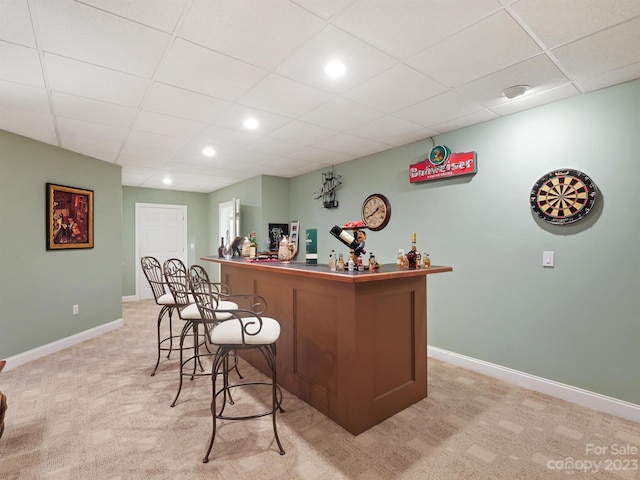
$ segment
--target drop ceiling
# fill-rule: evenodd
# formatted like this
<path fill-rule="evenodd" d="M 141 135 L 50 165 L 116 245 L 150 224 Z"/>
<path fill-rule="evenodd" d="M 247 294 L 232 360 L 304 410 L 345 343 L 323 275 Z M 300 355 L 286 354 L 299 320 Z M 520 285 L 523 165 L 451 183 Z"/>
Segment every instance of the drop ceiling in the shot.
<path fill-rule="evenodd" d="M 0 128 L 14 133 L 122 166 L 122 185 L 200 192 L 210 192 L 259 174 L 292 177 L 526 109 L 640 78 L 640 0 L 627 0 L 27 0 L 0 0 Z M 340 58 L 348 68 L 343 78 L 329 79 L 323 72 L 326 61 Z M 510 101 L 501 94 L 506 87 L 523 84 L 531 87 L 525 96 Z M 248 115 L 258 119 L 260 126 L 251 132 L 241 124 Z M 217 153 L 212 158 L 201 154 L 204 147 L 213 147 Z"/>

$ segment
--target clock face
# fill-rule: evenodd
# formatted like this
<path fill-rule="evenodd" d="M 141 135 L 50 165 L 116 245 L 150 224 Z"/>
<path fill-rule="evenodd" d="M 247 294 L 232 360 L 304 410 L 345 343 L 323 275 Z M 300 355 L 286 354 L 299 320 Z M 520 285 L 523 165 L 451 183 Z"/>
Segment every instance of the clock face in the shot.
<path fill-rule="evenodd" d="M 361 214 L 362 212 L 362 220 L 367 227 L 372 230 L 375 231 L 383 229 L 389 223 L 391 212 L 391 207 L 389 201 L 384 195 L 378 194 L 372 194 L 363 202 Z"/>
<path fill-rule="evenodd" d="M 592 209 L 597 199 L 598 193 L 597 187 L 591 178 L 580 171 L 569 169 L 562 169 L 550 172 L 543 176 L 534 184 L 530 197 L 531 208 L 541 219 L 552 224 L 561 225 L 573 223 L 585 217 Z"/>

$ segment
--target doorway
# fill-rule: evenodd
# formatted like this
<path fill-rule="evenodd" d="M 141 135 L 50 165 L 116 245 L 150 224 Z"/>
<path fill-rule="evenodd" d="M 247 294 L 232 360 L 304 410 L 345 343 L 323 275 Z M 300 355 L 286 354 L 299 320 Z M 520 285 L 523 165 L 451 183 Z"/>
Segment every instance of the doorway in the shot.
<path fill-rule="evenodd" d="M 136 203 L 135 208 L 135 264 L 137 295 L 139 300 L 153 298 L 153 294 L 145 277 L 140 268 L 140 257 L 145 256 L 154 256 L 162 265 L 168 258 L 179 258 L 187 265 L 187 205 L 172 205 Z"/>

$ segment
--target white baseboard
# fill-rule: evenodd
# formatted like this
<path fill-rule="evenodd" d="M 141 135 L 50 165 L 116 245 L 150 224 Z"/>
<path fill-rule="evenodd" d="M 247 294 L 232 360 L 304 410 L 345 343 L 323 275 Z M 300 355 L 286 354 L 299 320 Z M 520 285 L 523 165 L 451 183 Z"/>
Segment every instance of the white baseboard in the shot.
<path fill-rule="evenodd" d="M 137 295 L 132 295 L 128 296 L 123 296 L 122 298 L 122 302 L 131 302 L 138 301 L 139 299 Z"/>
<path fill-rule="evenodd" d="M 462 355 L 428 345 L 427 352 L 428 356 L 495 378 L 529 389 L 562 399 L 591 409 L 607 413 L 640 423 L 640 406 L 629 402 L 539 377 L 498 365 Z"/>
<path fill-rule="evenodd" d="M 113 321 L 53 342 L 5 359 L 6 360 L 5 372 L 21 365 L 38 359 L 57 352 L 121 327 L 125 324 L 123 318 Z"/>

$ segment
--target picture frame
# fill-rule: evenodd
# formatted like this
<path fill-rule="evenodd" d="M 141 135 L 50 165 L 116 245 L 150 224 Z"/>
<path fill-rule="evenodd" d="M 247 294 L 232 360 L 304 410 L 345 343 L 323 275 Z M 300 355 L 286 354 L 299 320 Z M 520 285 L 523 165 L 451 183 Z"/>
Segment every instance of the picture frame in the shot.
<path fill-rule="evenodd" d="M 94 248 L 94 191 L 90 190 L 50 183 L 46 183 L 46 250 L 60 250 Z"/>
<path fill-rule="evenodd" d="M 283 223 L 268 223 L 269 239 L 269 252 L 277 252 L 279 248 L 280 242 L 283 236 L 289 237 L 289 224 Z"/>
<path fill-rule="evenodd" d="M 297 220 L 291 222 L 290 231 L 290 235 L 289 239 L 290 243 L 292 243 L 296 245 L 296 249 L 300 248 L 299 247 L 299 221 Z"/>

